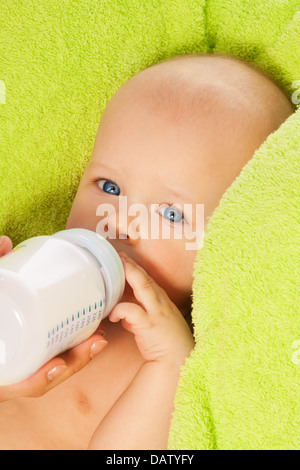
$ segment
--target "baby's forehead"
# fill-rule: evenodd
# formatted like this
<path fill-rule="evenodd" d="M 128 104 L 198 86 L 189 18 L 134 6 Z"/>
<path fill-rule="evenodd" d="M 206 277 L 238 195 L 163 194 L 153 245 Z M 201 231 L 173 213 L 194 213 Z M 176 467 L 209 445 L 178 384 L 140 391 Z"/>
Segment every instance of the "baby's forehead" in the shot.
<path fill-rule="evenodd" d="M 177 57 L 152 66 L 135 75 L 124 86 L 124 90 L 130 100 L 140 100 L 153 110 L 166 111 L 183 119 L 200 115 L 208 111 L 216 110 L 222 113 L 234 113 L 238 118 L 242 117 L 252 119 L 270 119 L 278 127 L 294 110 L 290 100 L 282 87 L 256 67 L 233 57 L 212 55 L 193 55 Z"/>
<path fill-rule="evenodd" d="M 100 125 L 102 137 L 111 142 L 122 128 L 126 130 L 126 147 L 130 141 L 136 139 L 136 132 L 132 133 L 133 128 L 138 129 L 148 124 L 152 128 L 152 118 L 157 119 L 154 127 L 164 129 L 170 125 L 184 128 L 186 136 L 190 131 L 186 127 L 196 130 L 196 134 L 201 133 L 201 144 L 209 139 L 208 146 L 213 147 L 214 142 L 228 142 L 240 140 L 246 143 L 254 138 L 262 143 L 293 111 L 291 103 L 275 83 L 260 71 L 241 61 L 227 57 L 192 55 L 173 59 L 152 66 L 135 75 L 122 86 L 111 99 L 102 117 Z"/>
<path fill-rule="evenodd" d="M 137 74 L 124 84 L 116 94 L 115 104 L 119 105 L 125 102 L 128 107 L 139 101 L 153 110 L 167 110 L 171 112 L 183 112 L 187 115 L 197 109 L 201 112 L 201 108 L 207 104 L 211 106 L 219 106 L 227 101 L 231 109 L 234 101 L 239 101 L 242 94 L 245 105 L 247 95 L 252 91 L 263 86 L 269 86 L 269 82 L 258 72 L 245 64 L 231 58 L 204 56 L 185 56 L 160 63 L 150 67 Z"/>
<path fill-rule="evenodd" d="M 147 91 L 148 95 L 157 94 L 161 97 L 171 95 L 175 98 L 179 99 L 187 94 L 188 92 L 198 94 L 202 89 L 206 90 L 210 88 L 213 91 L 218 88 L 229 89 L 233 90 L 243 83 L 248 86 L 260 86 L 264 83 L 266 87 L 272 85 L 271 80 L 258 70 L 248 64 L 229 57 L 204 55 L 202 56 L 185 56 L 168 60 L 164 62 L 156 64 L 142 71 L 131 78 L 128 82 L 123 85 L 124 89 L 128 88 L 129 92 L 134 93 L 136 90 L 142 92 Z"/>

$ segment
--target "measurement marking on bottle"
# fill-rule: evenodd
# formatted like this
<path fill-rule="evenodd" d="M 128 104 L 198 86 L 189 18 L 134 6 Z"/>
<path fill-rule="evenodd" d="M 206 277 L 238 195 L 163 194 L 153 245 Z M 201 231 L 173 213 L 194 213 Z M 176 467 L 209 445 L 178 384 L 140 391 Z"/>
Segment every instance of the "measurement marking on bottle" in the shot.
<path fill-rule="evenodd" d="M 55 327 L 48 331 L 48 348 L 55 343 L 60 342 L 65 338 L 72 335 L 80 329 L 86 326 L 99 320 L 103 312 L 103 306 L 106 303 L 101 300 L 89 305 L 88 307 L 78 311 L 75 315 L 74 313 L 68 317 L 63 321 L 55 326 Z"/>

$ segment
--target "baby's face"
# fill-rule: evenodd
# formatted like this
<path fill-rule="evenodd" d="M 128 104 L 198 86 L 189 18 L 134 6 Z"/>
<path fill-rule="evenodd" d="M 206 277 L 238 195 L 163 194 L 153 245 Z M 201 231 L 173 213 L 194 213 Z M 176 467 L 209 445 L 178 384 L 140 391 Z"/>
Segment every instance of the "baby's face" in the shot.
<path fill-rule="evenodd" d="M 199 105 L 196 113 L 182 112 L 172 99 L 164 107 L 148 90 L 149 81 L 138 76 L 133 78 L 118 91 L 106 108 L 99 127 L 91 159 L 85 169 L 67 224 L 67 228 L 85 228 L 104 235 L 104 231 L 115 229 L 114 237 L 108 239 L 118 252 L 124 251 L 138 263 L 166 292 L 183 313 L 189 303 L 192 289 L 192 276 L 196 250 L 187 249 L 191 233 L 201 233 L 223 194 L 262 142 L 266 136 L 248 126 L 243 112 L 241 117 L 241 103 L 236 95 L 225 96 L 235 92 L 234 87 L 219 86 L 220 72 L 209 66 L 204 75 L 203 106 Z M 140 237 L 137 236 L 137 219 L 131 211 L 135 204 L 141 204 L 148 212 L 139 215 Z M 151 235 L 150 226 L 154 212 L 159 223 L 159 229 L 155 236 Z M 200 204 L 204 205 L 204 217 L 201 221 L 196 215 Z M 214 103 L 210 103 L 208 84 L 212 90 L 215 82 L 215 90 L 221 89 L 220 93 L 211 93 Z M 176 74 L 180 68 L 187 65 L 175 62 L 170 65 Z M 123 300 L 133 300 L 132 293 L 127 286 Z M 170 229 L 170 236 L 163 238 L 163 229 Z M 104 207 L 112 209 L 109 216 L 103 211 Z M 184 205 L 191 209 L 184 214 Z M 212 104 L 217 112 L 210 112 Z M 229 113 L 227 107 L 229 102 L 231 106 Z"/>
<path fill-rule="evenodd" d="M 81 227 L 103 234 L 104 224 L 98 223 L 105 219 L 110 225 L 110 229 L 116 227 L 116 239 L 108 239 L 118 252 L 124 251 L 138 263 L 167 293 L 173 302 L 183 311 L 189 300 L 191 293 L 193 264 L 197 250 L 186 250 L 186 244 L 194 241 L 185 237 L 195 230 L 195 210 L 196 204 L 206 203 L 211 205 L 211 181 L 206 177 L 201 177 L 203 163 L 198 161 L 199 143 L 194 127 L 189 124 L 179 126 L 167 121 L 165 116 L 157 116 L 146 108 L 143 100 L 137 101 L 133 98 L 129 105 L 121 96 L 114 109 L 104 115 L 99 127 L 91 160 L 86 167 L 67 223 L 67 228 Z M 149 215 L 141 214 L 140 238 L 137 238 L 136 224 L 130 208 L 137 203 L 144 206 Z M 103 211 L 101 217 L 95 213 L 105 204 L 110 204 L 115 210 L 116 218 L 107 216 Z M 158 220 L 158 237 L 152 238 L 150 226 Z M 184 204 L 189 204 L 192 211 L 192 217 L 182 213 Z M 170 236 L 165 239 L 161 238 L 163 229 L 170 230 Z M 126 300 L 131 300 L 130 292 L 126 291 Z M 120 195 L 123 200 L 120 208 Z M 175 239 L 176 235 L 181 238 Z"/>

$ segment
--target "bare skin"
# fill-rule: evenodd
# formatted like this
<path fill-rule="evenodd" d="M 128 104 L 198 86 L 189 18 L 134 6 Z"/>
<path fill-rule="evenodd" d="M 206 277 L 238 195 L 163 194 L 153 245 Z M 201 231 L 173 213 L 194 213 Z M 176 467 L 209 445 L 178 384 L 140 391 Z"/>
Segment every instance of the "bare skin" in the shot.
<path fill-rule="evenodd" d="M 63 357 L 54 359 L 28 381 L 0 391 L 0 449 L 166 449 L 169 427 L 180 369 L 193 347 L 193 336 L 185 320 L 189 312 L 193 279 L 192 274 L 196 253 L 185 249 L 186 239 L 134 239 L 128 226 L 117 222 L 117 234 L 125 234 L 127 238 L 110 240 L 123 260 L 127 283 L 123 298 L 104 322 L 107 343 L 100 343 L 99 353 L 90 361 L 90 348 L 96 341 L 103 340 L 103 335 L 97 335 Z M 294 111 L 287 99 L 275 85 L 257 72 L 233 60 L 218 58 L 199 61 L 177 59 L 151 68 L 135 76 L 120 89 L 109 103 L 100 124 L 91 159 L 85 169 L 67 224 L 66 228 L 80 227 L 95 231 L 99 220 L 96 211 L 100 204 L 109 203 L 118 208 L 118 195 L 105 190 L 105 182 L 111 181 L 128 200 L 128 206 L 136 202 L 145 204 L 204 204 L 206 224 L 223 194 L 259 146 Z M 61 365 L 65 366 L 50 383 L 48 372 Z M 0 256 L 12 248 L 8 238 L 0 248 Z M 190 106 L 186 106 L 189 96 L 179 99 L 179 90 L 190 90 Z M 161 212 L 162 223 L 166 223 L 166 216 Z M 173 221 L 172 230 L 176 232 L 177 226 Z"/>

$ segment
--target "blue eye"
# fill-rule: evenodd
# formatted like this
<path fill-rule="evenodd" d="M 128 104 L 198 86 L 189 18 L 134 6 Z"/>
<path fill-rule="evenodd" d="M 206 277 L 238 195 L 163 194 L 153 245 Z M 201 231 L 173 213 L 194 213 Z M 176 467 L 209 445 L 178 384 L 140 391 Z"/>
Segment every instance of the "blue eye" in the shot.
<path fill-rule="evenodd" d="M 98 183 L 99 187 L 105 192 L 114 195 L 120 195 L 120 191 L 121 193 L 119 186 L 114 182 L 110 180 L 102 179 L 98 181 Z"/>
<path fill-rule="evenodd" d="M 159 213 L 165 218 L 171 222 L 179 223 L 180 222 L 184 221 L 184 217 L 181 211 L 178 209 L 172 206 L 167 206 L 160 210 Z"/>

